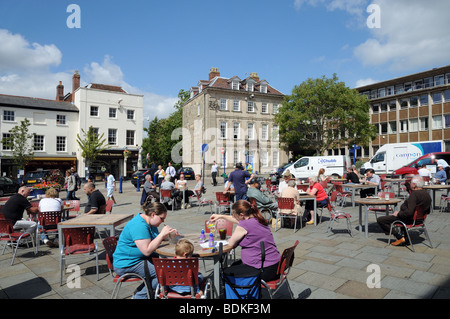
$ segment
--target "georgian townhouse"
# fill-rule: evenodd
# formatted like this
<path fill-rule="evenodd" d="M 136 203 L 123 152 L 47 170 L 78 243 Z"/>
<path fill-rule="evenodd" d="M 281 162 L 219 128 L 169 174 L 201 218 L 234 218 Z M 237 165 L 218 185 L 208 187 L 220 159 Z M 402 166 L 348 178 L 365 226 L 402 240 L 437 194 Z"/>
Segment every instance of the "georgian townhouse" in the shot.
<path fill-rule="evenodd" d="M 284 95 L 273 87 L 264 79 L 260 79 L 257 73 L 252 73 L 244 79 L 234 76 L 230 78 L 222 77 L 217 68 L 211 68 L 208 80 L 199 80 L 196 87 L 192 87 L 190 99 L 183 106 L 183 155 L 182 159 L 183 165 L 193 167 L 194 171 L 200 173 L 202 166 L 202 146 L 208 144 L 208 149 L 205 153 L 206 171 L 208 175 L 212 161 L 216 161 L 220 167 L 219 175 L 224 172 L 228 173 L 233 170 L 236 163 L 249 161 L 253 166 L 253 172 L 268 173 L 288 161 L 288 153 L 281 149 L 278 137 L 278 126 L 274 122 L 274 116 L 282 104 Z"/>

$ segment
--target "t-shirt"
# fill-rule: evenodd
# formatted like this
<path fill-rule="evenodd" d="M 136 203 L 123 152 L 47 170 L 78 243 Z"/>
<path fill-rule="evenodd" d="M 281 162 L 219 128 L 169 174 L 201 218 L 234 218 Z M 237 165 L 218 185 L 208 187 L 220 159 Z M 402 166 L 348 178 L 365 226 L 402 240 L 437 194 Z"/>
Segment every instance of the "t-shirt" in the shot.
<path fill-rule="evenodd" d="M 113 263 L 115 268 L 127 268 L 135 265 L 147 257 L 142 254 L 135 242 L 137 240 L 148 239 L 153 240 L 158 236 L 159 232 L 157 227 L 151 226 L 138 214 L 126 224 L 121 234 L 115 251 L 113 255 Z"/>
<path fill-rule="evenodd" d="M 245 171 L 238 169 L 231 172 L 228 179 L 230 182 L 234 184 L 235 189 L 235 193 L 241 194 L 242 193 L 246 193 L 247 191 L 247 186 L 245 183 L 245 177 L 251 177 L 251 174 L 246 171 Z"/>
<path fill-rule="evenodd" d="M 238 245 L 241 247 L 241 258 L 243 263 L 258 269 L 261 267 L 261 251 L 260 242 L 264 240 L 265 250 L 265 255 L 264 268 L 278 263 L 280 259 L 280 254 L 276 246 L 273 236 L 269 227 L 264 225 L 260 224 L 256 218 L 248 218 L 250 219 L 240 221 L 238 225 L 244 228 L 247 232 L 247 233 Z"/>
<path fill-rule="evenodd" d="M 6 219 L 10 219 L 13 220 L 14 225 L 17 221 L 22 219 L 24 210 L 29 208 L 31 205 L 29 201 L 23 196 L 19 194 L 16 194 L 10 197 L 10 198 L 5 204 L 2 210 L 2 212 L 5 216 Z"/>
<path fill-rule="evenodd" d="M 52 212 L 61 211 L 62 201 L 60 198 L 44 198 L 40 200 L 39 204 L 40 212 Z"/>
<path fill-rule="evenodd" d="M 325 200 L 328 196 L 320 183 L 315 183 L 312 188 L 313 188 L 317 189 L 316 196 L 316 200 L 319 202 Z"/>
<path fill-rule="evenodd" d="M 109 176 L 108 174 L 107 181 L 107 188 L 114 188 L 114 184 L 115 180 L 114 176 L 111 173 Z"/>
<path fill-rule="evenodd" d="M 99 209 L 102 205 L 106 205 L 106 201 L 104 196 L 103 195 L 99 190 L 95 190 L 90 196 L 87 204 L 85 208 L 85 213 L 89 212 L 92 208 L 96 208 Z M 96 213 L 100 213 L 98 209 Z"/>
<path fill-rule="evenodd" d="M 359 178 L 356 173 L 352 172 L 348 172 L 350 173 L 347 173 L 346 179 L 352 183 L 358 183 L 360 182 Z"/>

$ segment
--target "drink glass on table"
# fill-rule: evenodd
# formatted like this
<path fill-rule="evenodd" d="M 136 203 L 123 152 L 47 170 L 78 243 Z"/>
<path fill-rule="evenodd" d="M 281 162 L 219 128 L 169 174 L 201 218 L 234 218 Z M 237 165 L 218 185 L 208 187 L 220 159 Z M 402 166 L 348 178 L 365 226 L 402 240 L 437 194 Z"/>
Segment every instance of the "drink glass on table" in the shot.
<path fill-rule="evenodd" d="M 219 232 L 220 238 L 221 240 L 225 240 L 227 235 L 227 229 L 225 228 L 221 228 L 220 230 L 219 228 Z"/>

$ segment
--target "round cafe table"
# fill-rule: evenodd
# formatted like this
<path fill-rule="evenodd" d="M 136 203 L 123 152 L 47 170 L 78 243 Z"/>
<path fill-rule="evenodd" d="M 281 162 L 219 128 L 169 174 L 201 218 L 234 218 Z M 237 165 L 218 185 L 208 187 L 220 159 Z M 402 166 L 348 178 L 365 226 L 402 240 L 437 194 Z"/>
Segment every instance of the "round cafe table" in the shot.
<path fill-rule="evenodd" d="M 369 206 L 386 206 L 386 215 L 390 214 L 389 213 L 389 206 L 391 205 L 395 206 L 403 200 L 396 198 L 391 198 L 387 200 L 384 198 L 381 199 L 377 197 L 366 197 L 368 198 L 355 199 L 355 202 L 359 204 L 359 231 L 362 231 L 362 206 L 364 205 L 365 209 L 364 224 L 365 238 L 368 238 L 368 222 Z"/>
<path fill-rule="evenodd" d="M 427 189 L 430 193 L 431 190 L 432 194 L 431 198 L 432 200 L 432 210 L 434 210 L 435 206 L 435 192 L 438 190 L 447 190 L 447 197 L 450 189 L 450 185 L 443 184 L 445 185 L 439 184 L 434 184 L 432 185 L 427 185 L 423 186 L 423 189 Z"/>

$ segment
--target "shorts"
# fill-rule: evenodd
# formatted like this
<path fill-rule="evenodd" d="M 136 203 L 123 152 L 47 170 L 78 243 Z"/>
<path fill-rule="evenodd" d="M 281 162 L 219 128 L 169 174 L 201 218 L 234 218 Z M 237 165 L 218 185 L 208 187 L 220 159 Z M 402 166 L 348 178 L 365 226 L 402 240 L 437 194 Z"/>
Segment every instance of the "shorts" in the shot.
<path fill-rule="evenodd" d="M 112 197 L 113 196 L 113 192 L 114 188 L 107 188 L 107 197 Z"/>

